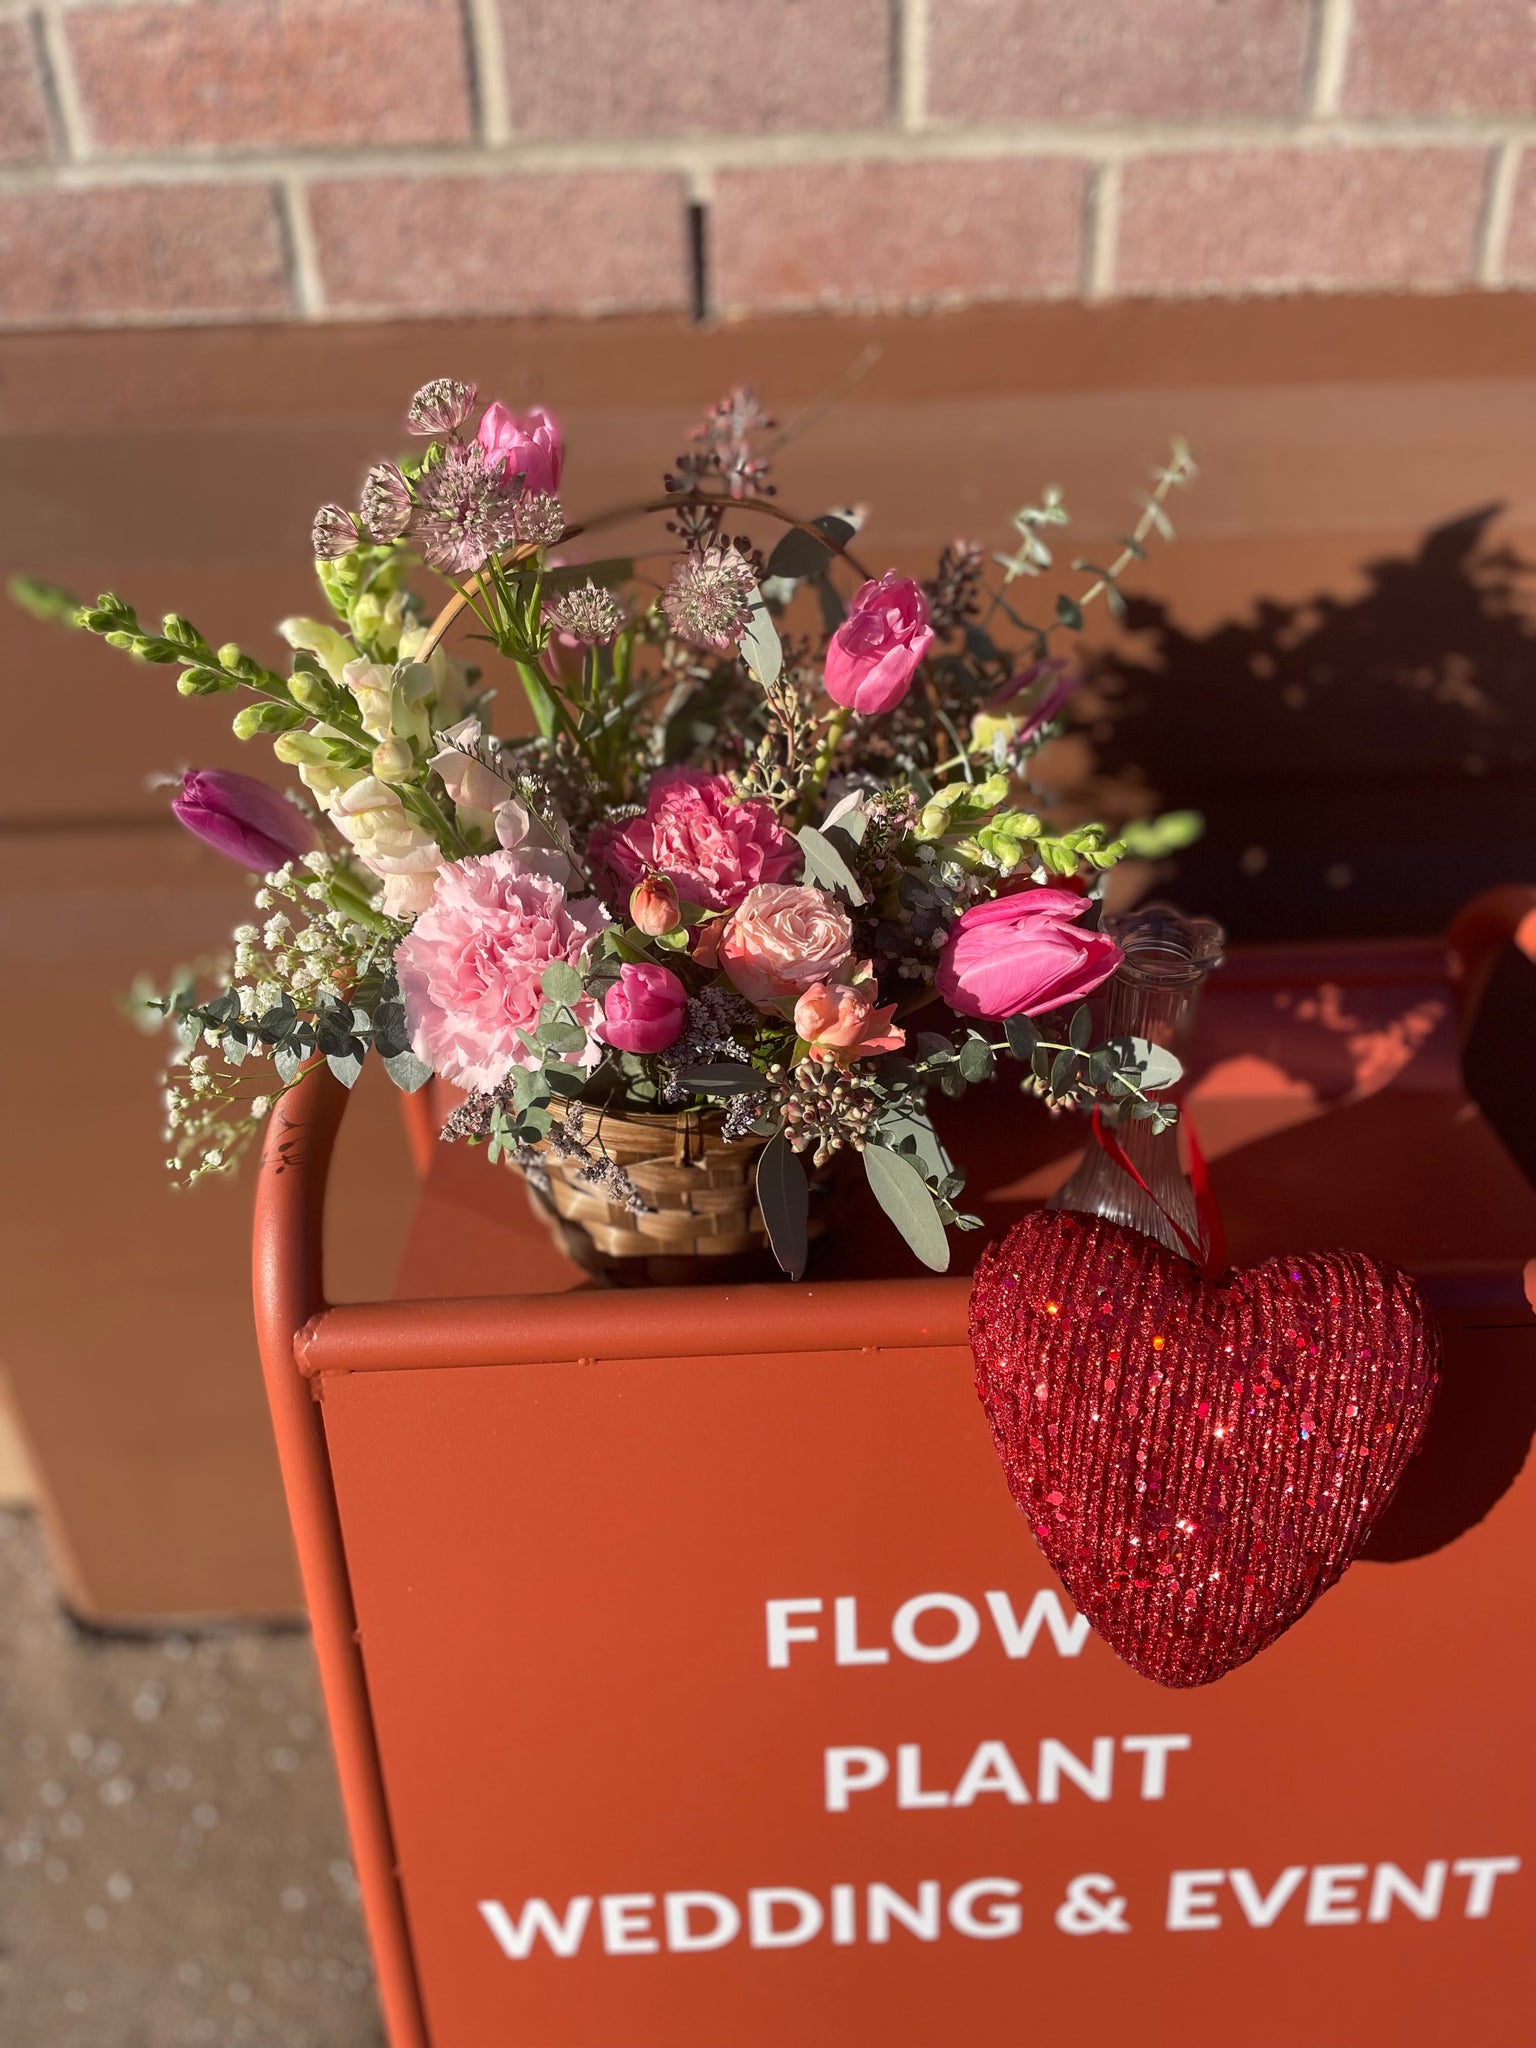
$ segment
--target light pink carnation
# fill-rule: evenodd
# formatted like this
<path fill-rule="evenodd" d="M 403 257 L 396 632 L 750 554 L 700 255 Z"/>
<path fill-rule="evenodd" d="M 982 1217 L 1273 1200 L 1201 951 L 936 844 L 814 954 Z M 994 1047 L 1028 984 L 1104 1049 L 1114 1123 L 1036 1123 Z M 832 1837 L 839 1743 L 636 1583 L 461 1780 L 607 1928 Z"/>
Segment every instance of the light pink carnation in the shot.
<path fill-rule="evenodd" d="M 594 897 L 569 901 L 560 882 L 528 869 L 513 852 L 501 851 L 443 867 L 430 905 L 394 954 L 413 1049 L 438 1074 L 467 1090 L 492 1091 L 515 1065 L 531 1069 L 540 1063 L 517 1034 L 537 1025 L 544 971 L 555 960 L 576 964 L 609 917 Z M 601 1055 L 591 1031 L 598 1015 L 596 1002 L 584 998 L 575 1005 L 576 1018 L 590 1033 L 585 1064 Z"/>
<path fill-rule="evenodd" d="M 779 824 L 770 805 L 758 799 L 733 804 L 729 778 L 676 767 L 659 773 L 650 782 L 644 814 L 622 825 L 599 823 L 588 838 L 588 860 L 608 875 L 614 899 L 625 897 L 647 874 L 662 874 L 673 884 L 681 901 L 717 911 L 733 909 L 758 883 L 777 882 L 798 869 L 802 856 L 797 843 Z"/>
<path fill-rule="evenodd" d="M 852 947 L 852 925 L 847 913 L 833 895 L 810 885 L 762 885 L 752 889 L 724 925 L 718 938 L 718 962 L 736 988 L 759 1008 L 771 1011 L 786 1002 L 792 1003 L 815 984 L 833 980 L 849 958 Z"/>

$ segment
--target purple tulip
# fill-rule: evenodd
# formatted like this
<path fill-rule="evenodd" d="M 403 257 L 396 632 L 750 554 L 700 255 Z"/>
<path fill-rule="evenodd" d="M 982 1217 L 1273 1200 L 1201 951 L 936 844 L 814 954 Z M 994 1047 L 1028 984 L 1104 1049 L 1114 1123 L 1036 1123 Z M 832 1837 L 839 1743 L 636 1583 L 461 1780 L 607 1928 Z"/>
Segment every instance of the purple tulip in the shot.
<path fill-rule="evenodd" d="M 214 849 L 264 875 L 316 848 L 316 830 L 306 815 L 271 787 L 247 775 L 221 770 L 189 770 L 170 807 L 179 822 Z"/>

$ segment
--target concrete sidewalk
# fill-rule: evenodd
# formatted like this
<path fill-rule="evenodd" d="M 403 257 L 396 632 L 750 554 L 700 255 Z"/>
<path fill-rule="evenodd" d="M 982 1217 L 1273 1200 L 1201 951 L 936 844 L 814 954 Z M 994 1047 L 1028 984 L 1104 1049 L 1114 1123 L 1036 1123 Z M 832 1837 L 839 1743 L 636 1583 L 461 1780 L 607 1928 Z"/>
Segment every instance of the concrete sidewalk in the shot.
<path fill-rule="evenodd" d="M 61 1613 L 43 1535 L 31 1511 L 0 1508 L 0 2040 L 30 2048 L 382 2048 L 381 2031 L 309 1642 L 303 1632 L 226 1631 L 191 1640 L 87 1635 Z"/>

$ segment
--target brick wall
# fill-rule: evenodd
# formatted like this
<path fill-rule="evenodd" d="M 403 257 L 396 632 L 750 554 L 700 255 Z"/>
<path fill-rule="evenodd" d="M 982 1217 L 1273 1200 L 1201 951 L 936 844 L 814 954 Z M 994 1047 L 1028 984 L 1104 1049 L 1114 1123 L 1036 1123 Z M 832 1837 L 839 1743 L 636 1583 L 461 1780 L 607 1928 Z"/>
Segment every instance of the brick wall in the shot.
<path fill-rule="evenodd" d="M 1536 284 L 1536 9 L 1526 0 L 58 0 L 0 3 L 0 326 L 670 310 L 721 315 L 1025 298 Z"/>

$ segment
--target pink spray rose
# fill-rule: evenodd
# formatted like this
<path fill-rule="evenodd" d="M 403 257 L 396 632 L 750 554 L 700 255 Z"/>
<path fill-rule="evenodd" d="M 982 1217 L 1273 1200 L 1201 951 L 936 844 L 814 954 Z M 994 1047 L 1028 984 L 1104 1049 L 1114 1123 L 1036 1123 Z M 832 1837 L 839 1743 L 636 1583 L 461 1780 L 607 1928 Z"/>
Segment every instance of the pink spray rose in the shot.
<path fill-rule="evenodd" d="M 953 925 L 937 966 L 935 988 L 952 1009 L 962 1014 L 992 1019 L 1039 1014 L 1076 1001 L 1093 991 L 1116 970 L 1122 957 L 1120 947 L 1104 933 L 1081 929 L 1076 922 L 1088 906 L 1085 899 L 1068 889 L 1033 887 L 974 905 Z"/>
<path fill-rule="evenodd" d="M 677 1040 L 685 1021 L 687 997 L 683 984 L 669 969 L 655 963 L 623 963 L 619 979 L 605 994 L 600 1035 L 613 1047 L 640 1055 L 661 1052 Z"/>
<path fill-rule="evenodd" d="M 535 408 L 525 415 L 513 416 L 500 402 L 493 402 L 481 417 L 476 440 L 490 462 L 505 457 L 503 479 L 508 484 L 521 472 L 525 494 L 556 494 L 563 464 L 563 442 L 557 422 L 544 408 Z"/>
<path fill-rule="evenodd" d="M 878 989 L 873 979 L 860 983 L 815 982 L 800 997 L 793 1012 L 796 1035 L 808 1043 L 814 1056 L 846 1067 L 854 1059 L 898 1050 L 905 1044 L 906 1032 L 893 1024 L 895 1005 L 877 1007 Z"/>
<path fill-rule="evenodd" d="M 831 981 L 848 960 L 852 946 L 852 927 L 847 913 L 831 894 L 810 885 L 762 884 L 750 890 L 720 930 L 717 961 L 737 989 L 760 1009 L 773 1011 L 783 1002 L 793 1002 L 815 983 Z"/>
<path fill-rule="evenodd" d="M 569 900 L 560 882 L 525 867 L 516 854 L 504 850 L 442 867 L 429 905 L 394 954 L 412 1047 L 439 1075 L 464 1088 L 481 1092 L 495 1089 L 514 1065 L 532 1069 L 540 1063 L 517 1034 L 533 1031 L 539 1015 L 543 972 L 556 960 L 576 964 L 609 918 L 595 898 Z M 595 1000 L 582 997 L 574 1007 L 575 1017 L 590 1033 L 583 1064 L 595 1063 L 600 1051 L 591 1036 L 598 1015 Z"/>
<path fill-rule="evenodd" d="M 715 910 L 733 909 L 759 883 L 776 882 L 799 867 L 801 852 L 795 841 L 779 824 L 770 805 L 760 800 L 733 803 L 729 778 L 680 767 L 659 772 L 650 782 L 644 814 L 623 824 L 599 823 L 588 837 L 588 859 L 608 881 L 612 897 L 627 895 L 645 876 L 658 873 L 673 883 L 680 901 Z"/>
<path fill-rule="evenodd" d="M 834 702 L 863 716 L 878 716 L 891 710 L 907 693 L 916 670 L 933 639 L 926 599 L 915 581 L 890 574 L 879 580 L 866 582 L 858 592 L 848 616 L 833 635 L 826 656 L 824 686 Z"/>

